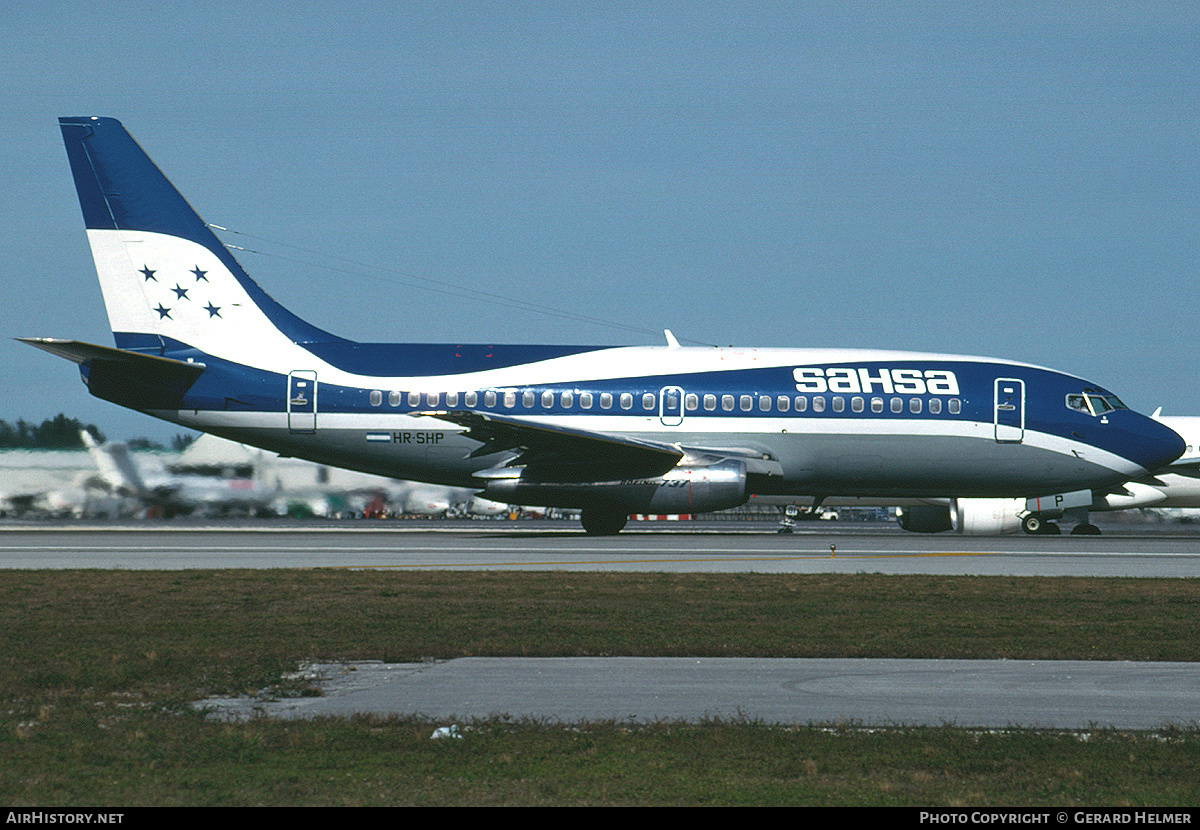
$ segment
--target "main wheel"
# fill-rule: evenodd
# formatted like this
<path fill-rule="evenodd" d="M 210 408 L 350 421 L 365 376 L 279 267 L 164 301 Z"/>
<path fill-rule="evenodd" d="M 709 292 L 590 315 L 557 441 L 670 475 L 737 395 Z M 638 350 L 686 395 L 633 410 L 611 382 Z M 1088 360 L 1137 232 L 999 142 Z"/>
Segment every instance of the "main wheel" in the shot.
<path fill-rule="evenodd" d="M 583 509 L 581 513 L 581 521 L 585 532 L 589 535 L 614 535 L 620 532 L 625 526 L 628 520 L 628 514 L 622 511 L 611 508 L 593 507 Z"/>
<path fill-rule="evenodd" d="M 1036 514 L 1028 514 L 1022 521 L 1022 527 L 1025 533 L 1035 535 L 1042 533 L 1042 529 L 1043 523 L 1041 518 Z"/>
<path fill-rule="evenodd" d="M 1096 526 L 1089 523 L 1084 523 L 1078 525 L 1071 530 L 1071 535 L 1101 535 L 1100 529 Z"/>

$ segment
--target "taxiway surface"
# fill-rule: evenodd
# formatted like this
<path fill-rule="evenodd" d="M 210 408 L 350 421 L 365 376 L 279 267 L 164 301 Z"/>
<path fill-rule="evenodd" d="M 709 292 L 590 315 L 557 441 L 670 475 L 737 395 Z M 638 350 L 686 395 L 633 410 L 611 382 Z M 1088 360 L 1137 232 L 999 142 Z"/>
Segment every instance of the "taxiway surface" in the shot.
<path fill-rule="evenodd" d="M 195 704 L 220 717 L 244 718 L 259 715 L 288 718 L 343 716 L 366 712 L 382 716 L 415 714 L 449 721 L 502 716 L 568 723 L 592 720 L 642 721 L 722 719 L 747 719 L 773 724 L 836 723 L 934 725 L 998 728 L 1013 726 L 1072 729 L 1101 728 L 1141 729 L 1193 725 L 1200 720 L 1200 664 L 1083 661 L 688 658 L 469 658 L 414 664 L 352 663 L 309 667 L 323 678 L 323 696 L 264 701 L 216 698 Z"/>

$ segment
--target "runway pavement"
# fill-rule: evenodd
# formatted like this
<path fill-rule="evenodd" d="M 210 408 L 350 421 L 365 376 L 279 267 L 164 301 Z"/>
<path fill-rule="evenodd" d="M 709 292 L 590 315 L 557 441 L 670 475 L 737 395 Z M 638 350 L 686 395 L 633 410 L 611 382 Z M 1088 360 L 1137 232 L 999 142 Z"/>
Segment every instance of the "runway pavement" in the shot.
<path fill-rule="evenodd" d="M 904 533 L 887 524 L 824 524 L 789 535 L 778 534 L 771 523 L 664 523 L 632 528 L 613 537 L 588 537 L 570 522 L 409 522 L 359 523 L 302 525 L 278 522 L 226 525 L 177 524 L 170 526 L 0 525 L 0 568 L 111 568 L 134 569 L 263 568 L 446 569 L 808 573 L 847 572 L 992 575 L 1200 577 L 1200 535 L 1182 530 L 1132 533 L 1122 525 L 1099 537 L 1045 536 L 964 537 L 951 534 L 925 535 Z"/>

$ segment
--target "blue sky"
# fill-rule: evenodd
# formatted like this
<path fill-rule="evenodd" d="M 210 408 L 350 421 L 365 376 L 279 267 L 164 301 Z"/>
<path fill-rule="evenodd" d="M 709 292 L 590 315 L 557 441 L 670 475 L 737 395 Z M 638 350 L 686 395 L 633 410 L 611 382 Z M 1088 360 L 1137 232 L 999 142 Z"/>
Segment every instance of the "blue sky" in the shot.
<path fill-rule="evenodd" d="M 224 238 L 259 252 L 236 254 L 251 275 L 278 300 L 323 329 L 360 340 L 658 344 L 664 327 L 693 342 L 766 346 L 856 346 L 988 355 L 1052 366 L 1103 383 L 1140 410 L 1200 415 L 1192 298 L 1200 292 L 1200 156 L 1200 8 L 1196 4 L 862 3 L 402 3 L 389 10 L 335 3 L 116 3 L 15 3 L 0 19 L 0 106 L 8 128 L 0 132 L 7 333 L 112 343 L 56 123 L 59 115 L 107 115 L 120 119 L 206 220 L 249 234 Z M 112 437 L 169 436 L 178 429 L 89 397 L 71 365 L 9 340 L 0 359 L 0 418 L 38 420 L 63 411 L 99 425 Z"/>

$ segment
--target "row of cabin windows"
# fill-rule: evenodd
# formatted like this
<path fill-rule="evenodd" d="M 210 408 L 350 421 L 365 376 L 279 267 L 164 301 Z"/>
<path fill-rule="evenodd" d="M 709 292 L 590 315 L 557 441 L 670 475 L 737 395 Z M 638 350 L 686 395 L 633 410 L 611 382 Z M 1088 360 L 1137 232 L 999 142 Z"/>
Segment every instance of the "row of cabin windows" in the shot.
<path fill-rule="evenodd" d="M 827 407 L 836 413 L 845 412 L 847 400 L 841 396 L 826 397 L 822 396 L 806 396 L 732 395 L 720 395 L 720 410 L 750 412 L 756 408 L 762 412 L 807 412 L 825 412 Z M 465 408 L 476 408 L 481 402 L 485 408 L 495 408 L 500 401 L 505 409 L 517 406 L 517 391 L 445 393 L 445 408 L 458 408 L 460 397 Z M 577 399 L 580 409 L 590 410 L 597 400 L 601 409 L 608 410 L 614 406 L 614 394 L 564 391 L 560 398 L 561 409 L 572 409 Z M 405 402 L 409 408 L 441 408 L 442 393 L 428 393 L 391 391 L 388 395 L 388 404 L 394 408 Z M 930 414 L 941 414 L 944 405 L 941 398 L 912 397 L 907 400 L 907 412 L 919 415 L 926 406 Z M 555 393 L 547 390 L 539 395 L 530 389 L 521 393 L 521 406 L 526 409 L 533 408 L 538 401 L 544 409 L 554 408 Z M 850 410 L 855 413 L 864 412 L 868 404 L 872 413 L 884 413 L 885 399 L 881 397 L 866 398 L 855 395 L 849 399 Z M 684 395 L 684 408 L 690 412 L 698 411 L 701 405 L 701 397 L 693 392 Z M 648 412 L 657 411 L 657 397 L 653 392 L 641 395 L 641 409 Z M 886 401 L 886 407 L 893 413 L 903 413 L 906 408 L 906 400 L 901 397 L 892 397 Z M 632 410 L 635 399 L 633 393 L 622 393 L 616 401 L 622 410 Z M 719 398 L 714 394 L 704 394 L 702 402 L 705 411 L 716 411 Z M 950 414 L 960 414 L 961 401 L 950 397 L 944 404 Z M 382 406 L 383 392 L 377 390 L 369 394 L 371 406 Z M 668 407 L 673 410 L 679 405 L 676 393 L 666 393 Z"/>
<path fill-rule="evenodd" d="M 742 395 L 737 398 L 737 408 L 748 413 L 755 408 L 762 412 L 787 412 L 794 406 L 796 413 L 809 411 L 810 404 L 808 396 L 778 396 L 774 398 L 767 395 L 754 396 Z M 811 412 L 825 412 L 827 406 L 835 413 L 845 412 L 846 399 L 840 395 L 827 399 L 822 396 L 813 396 L 811 400 Z M 906 402 L 909 413 L 920 414 L 926 405 L 922 397 L 912 397 Z M 886 403 L 892 414 L 905 412 L 905 398 L 893 397 Z M 850 410 L 856 413 L 864 412 L 867 405 L 866 398 L 856 396 L 850 398 Z M 869 405 L 872 413 L 883 413 L 885 408 L 885 400 L 881 397 L 871 397 Z M 941 414 L 943 406 L 943 400 L 935 397 L 928 400 L 928 410 L 930 414 Z M 707 393 L 702 400 L 705 411 L 714 411 L 717 406 L 717 396 Z M 723 395 L 720 400 L 721 410 L 733 411 L 735 407 L 735 396 Z M 956 398 L 951 398 L 945 403 L 949 414 L 960 414 L 961 402 Z M 689 393 L 685 398 L 685 408 L 690 412 L 698 409 L 698 396 Z"/>

